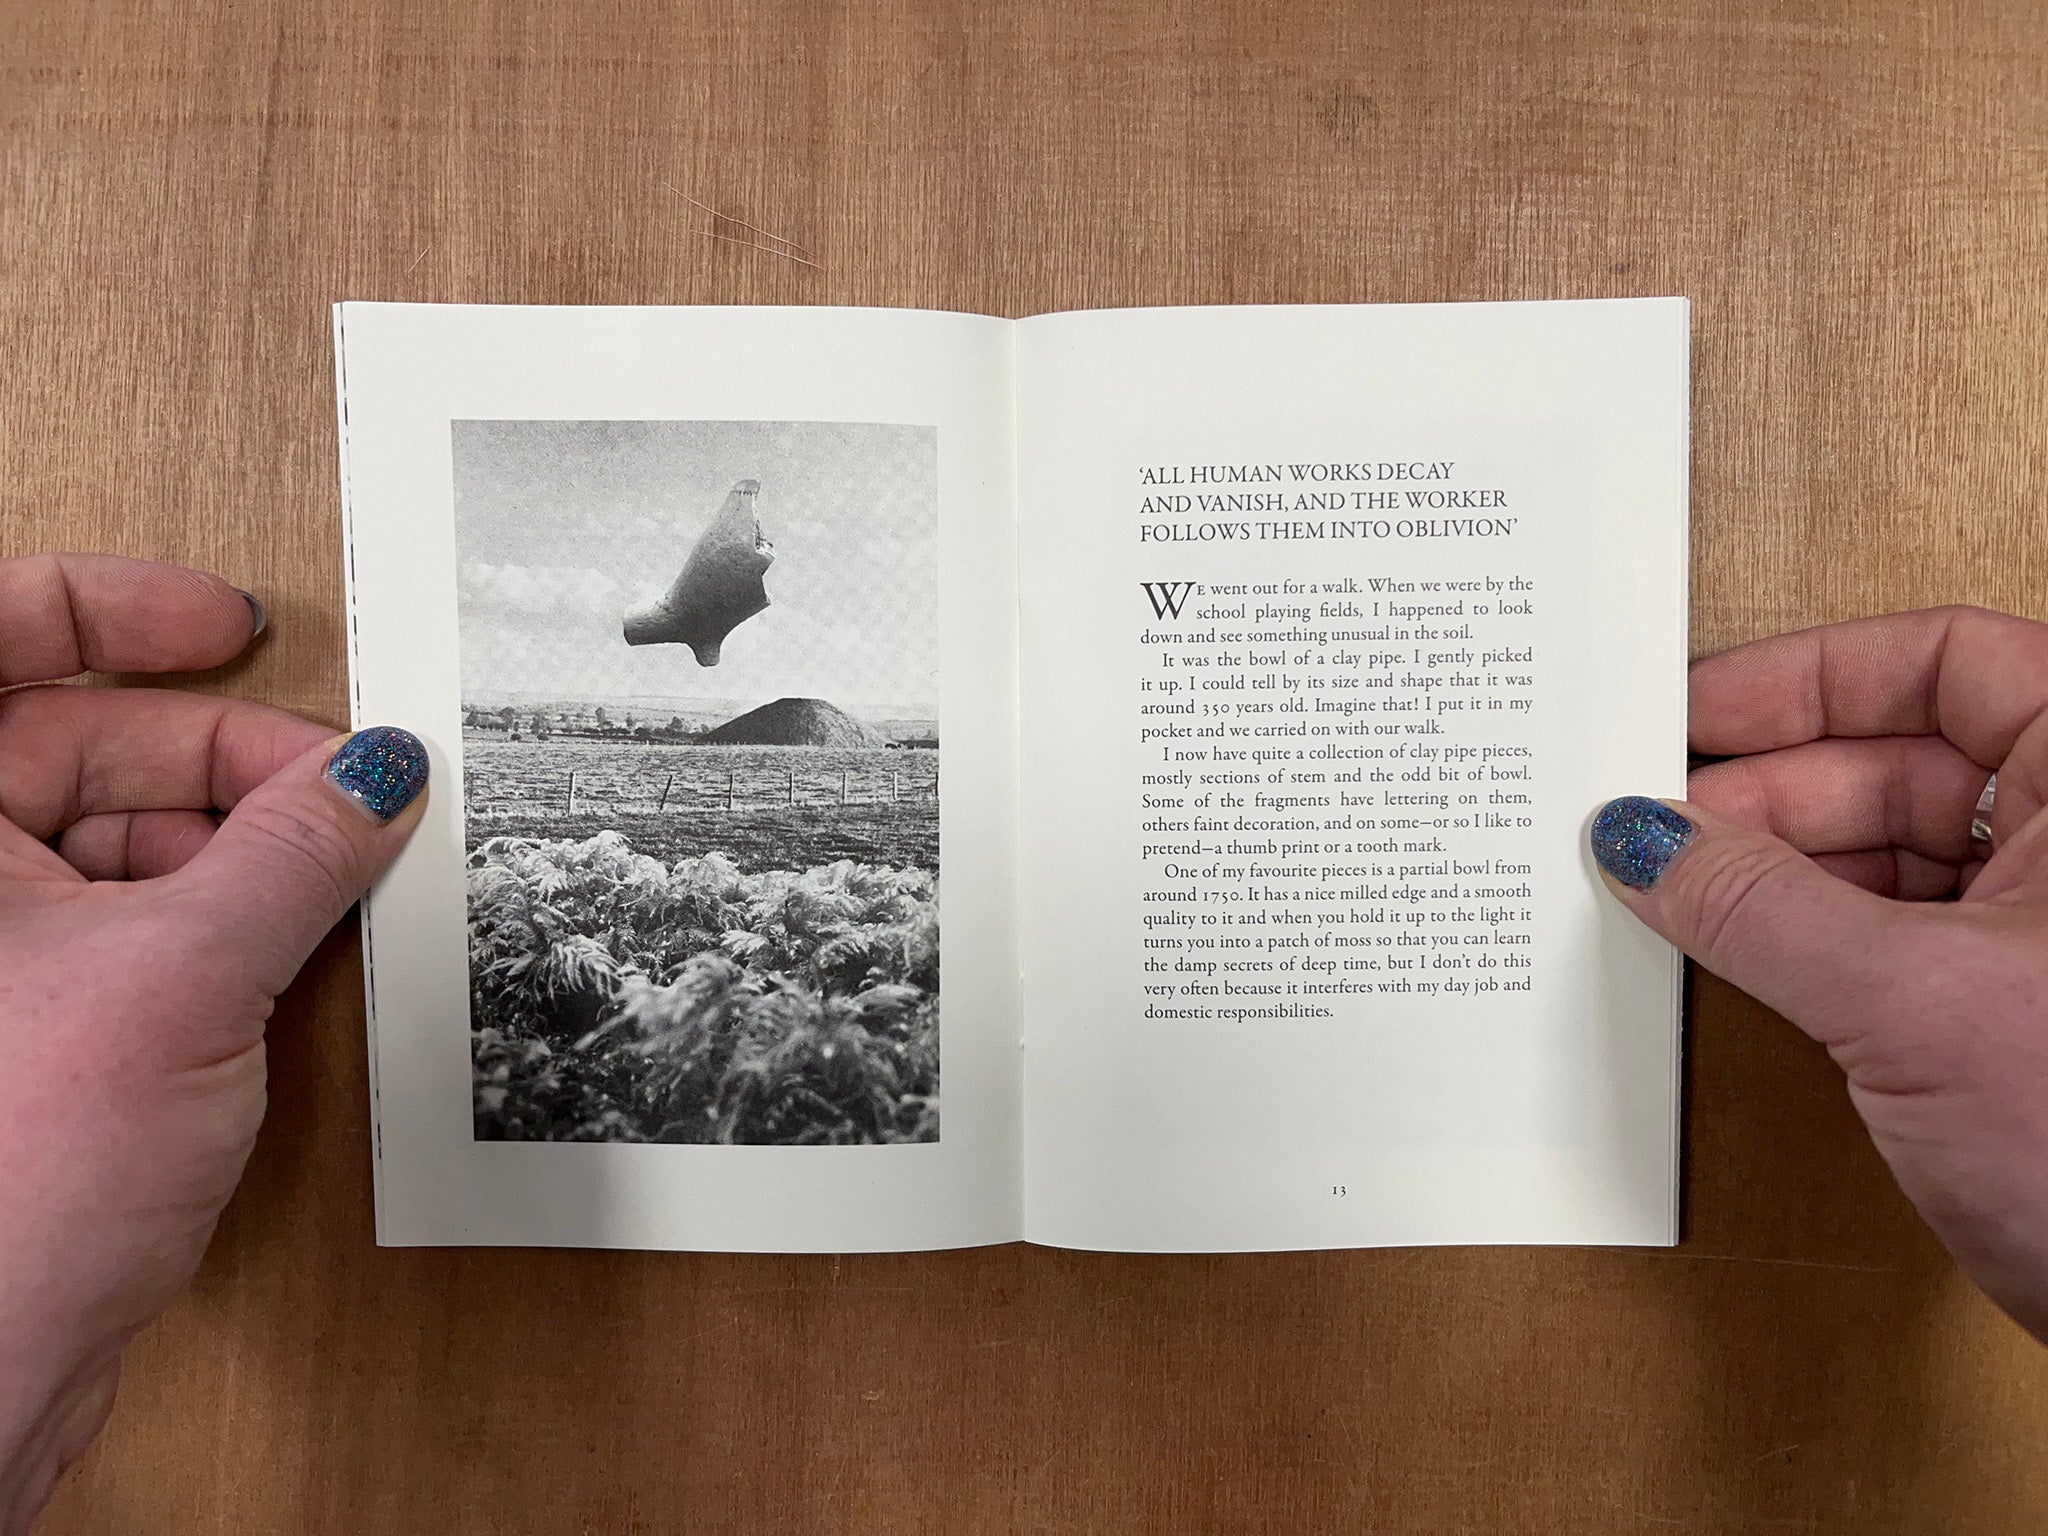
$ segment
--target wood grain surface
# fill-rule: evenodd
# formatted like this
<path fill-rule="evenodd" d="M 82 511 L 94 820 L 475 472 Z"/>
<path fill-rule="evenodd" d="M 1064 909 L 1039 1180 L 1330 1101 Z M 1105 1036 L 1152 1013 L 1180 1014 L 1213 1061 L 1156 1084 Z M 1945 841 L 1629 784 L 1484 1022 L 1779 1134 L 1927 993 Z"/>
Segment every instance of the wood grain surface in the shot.
<path fill-rule="evenodd" d="M 244 662 L 194 682 L 343 722 L 345 696 L 329 304 L 336 299 L 848 303 L 1030 312 L 1080 306 L 1684 294 L 1695 300 L 1694 649 L 1827 619 L 1959 599 L 2047 617 L 2048 41 L 2038 3 L 1269 0 L 1262 4 L 725 1 L 709 4 L 14 0 L 0 11 L 0 551 L 115 550 L 208 566 L 265 596 L 273 630 Z M 319 953 L 272 1029 L 273 1108 L 249 1174 L 192 1293 L 133 1348 L 120 1406 L 100 1448 L 63 1482 L 48 1533 L 1090 1532 L 2040 1532 L 2048 1523 L 2048 1359 L 1964 1283 L 1895 1190 L 1819 1049 L 1711 977 L 1692 985 L 1686 1241 L 1677 1251 L 1421 1251 L 1230 1258 L 1104 1258 L 1030 1249 L 847 1259 L 377 1250 L 372 1241 L 358 944 L 342 933 Z M 820 268 L 759 252 L 681 193 L 806 245 Z"/>

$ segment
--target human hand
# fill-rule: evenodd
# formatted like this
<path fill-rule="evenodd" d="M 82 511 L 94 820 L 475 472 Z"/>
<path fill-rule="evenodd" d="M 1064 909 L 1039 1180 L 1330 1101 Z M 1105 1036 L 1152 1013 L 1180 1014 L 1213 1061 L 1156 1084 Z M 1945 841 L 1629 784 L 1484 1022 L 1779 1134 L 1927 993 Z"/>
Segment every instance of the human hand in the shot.
<path fill-rule="evenodd" d="M 420 817 L 427 760 L 416 739 L 397 731 L 335 737 L 325 728 L 263 706 L 165 690 L 40 687 L 0 693 L 0 1027 L 9 1036 L 0 1058 L 0 1532 L 23 1532 L 62 1468 L 95 1436 L 111 1407 L 121 1347 L 189 1280 L 242 1170 L 265 1105 L 264 1027 L 274 1001 L 322 937 L 397 853 Z M 116 557 L 0 560 L 0 688 L 92 671 L 172 672 L 216 666 L 244 650 L 260 622 L 254 603 L 217 577 Z"/>
<path fill-rule="evenodd" d="M 2048 815 L 2048 626 L 1977 609 L 1949 608 L 1860 620 L 1764 640 L 1699 662 L 1691 672 L 1690 735 L 1694 752 L 1728 757 L 1690 774 L 1687 802 L 1614 801 L 1597 814 L 1591 831 L 1594 855 L 1625 905 L 1690 956 L 1781 1013 L 1825 1046 L 1847 1075 L 1850 1096 L 1905 1193 L 1977 1284 L 2038 1338 L 2048 1341 Z M 1973 809 L 1995 771 L 1990 845 L 1971 839 Z"/>

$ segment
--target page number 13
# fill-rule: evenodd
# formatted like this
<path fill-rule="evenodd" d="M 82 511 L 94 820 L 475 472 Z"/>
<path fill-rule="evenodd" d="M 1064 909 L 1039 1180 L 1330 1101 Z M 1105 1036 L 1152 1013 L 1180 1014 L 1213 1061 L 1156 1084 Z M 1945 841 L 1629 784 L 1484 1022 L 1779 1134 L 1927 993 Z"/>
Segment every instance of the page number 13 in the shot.
<path fill-rule="evenodd" d="M 1345 1197 L 1348 1193 L 1348 1186 L 1341 1184 L 1332 1184 L 1330 1192 L 1333 1197 Z"/>

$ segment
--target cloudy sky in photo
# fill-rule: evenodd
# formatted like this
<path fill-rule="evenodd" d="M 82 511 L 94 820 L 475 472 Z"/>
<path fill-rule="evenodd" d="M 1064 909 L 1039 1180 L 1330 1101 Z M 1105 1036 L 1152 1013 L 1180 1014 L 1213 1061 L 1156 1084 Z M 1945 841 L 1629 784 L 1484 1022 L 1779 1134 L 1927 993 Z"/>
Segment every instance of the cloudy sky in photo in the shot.
<path fill-rule="evenodd" d="M 849 709 L 901 709 L 934 714 L 937 699 L 936 442 L 932 427 L 808 422 L 463 422 L 452 425 L 464 696 L 523 695 L 597 700 L 643 696 L 765 702 L 783 696 L 817 697 Z M 719 666 L 700 669 L 686 645 L 627 647 L 620 632 L 623 613 L 665 593 L 738 480 L 758 479 L 757 515 L 776 556 L 764 579 L 772 606 L 739 625 L 725 641 Z"/>

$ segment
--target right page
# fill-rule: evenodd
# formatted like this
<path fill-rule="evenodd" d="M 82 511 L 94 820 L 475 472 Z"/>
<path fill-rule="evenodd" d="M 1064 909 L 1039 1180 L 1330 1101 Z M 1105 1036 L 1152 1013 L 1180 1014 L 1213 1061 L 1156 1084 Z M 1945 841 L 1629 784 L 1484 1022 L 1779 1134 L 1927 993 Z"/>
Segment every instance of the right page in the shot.
<path fill-rule="evenodd" d="M 1021 322 L 1017 355 L 1022 697 L 1026 1237 L 1041 1243 L 1100 1249 L 1197 1251 L 1436 1243 L 1671 1244 L 1677 1237 L 1680 958 L 1601 890 L 1584 835 L 1596 807 L 1617 794 L 1682 795 L 1685 780 L 1689 308 L 1679 298 L 1503 304 L 1148 310 L 1049 315 Z"/>

